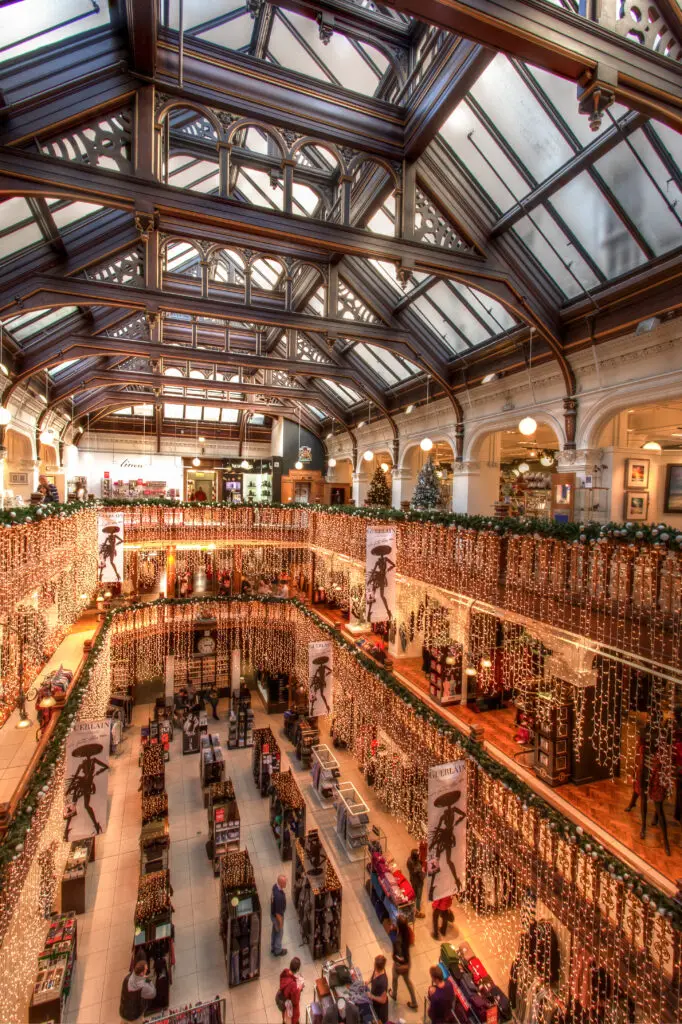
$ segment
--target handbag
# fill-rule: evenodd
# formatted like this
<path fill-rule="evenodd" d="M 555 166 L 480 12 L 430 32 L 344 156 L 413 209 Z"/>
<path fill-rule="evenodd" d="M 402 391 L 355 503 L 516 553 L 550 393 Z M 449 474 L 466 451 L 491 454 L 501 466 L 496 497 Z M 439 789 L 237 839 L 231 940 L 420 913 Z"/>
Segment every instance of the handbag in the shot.
<path fill-rule="evenodd" d="M 398 961 L 394 959 L 394 970 L 398 976 L 405 976 L 409 974 L 410 966 L 409 962 Z"/>

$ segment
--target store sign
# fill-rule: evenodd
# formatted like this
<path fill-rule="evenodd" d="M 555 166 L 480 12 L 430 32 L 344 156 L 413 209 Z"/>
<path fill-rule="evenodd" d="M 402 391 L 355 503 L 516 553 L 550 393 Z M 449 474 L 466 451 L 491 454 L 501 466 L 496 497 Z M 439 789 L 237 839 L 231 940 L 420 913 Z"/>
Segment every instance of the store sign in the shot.
<path fill-rule="evenodd" d="M 464 889 L 466 874 L 466 834 L 467 778 L 466 761 L 462 759 L 430 768 L 428 786 L 428 841 L 427 856 L 428 902 L 456 894 Z"/>
<path fill-rule="evenodd" d="M 309 643 L 308 648 L 308 683 L 309 717 L 315 717 L 331 714 L 333 707 L 333 648 L 331 640 Z"/>
<path fill-rule="evenodd" d="M 123 580 L 124 572 L 123 544 L 124 538 L 124 512 L 101 512 L 98 516 L 98 581 L 102 583 L 119 582 Z"/>
<path fill-rule="evenodd" d="M 108 719 L 86 722 L 79 722 L 67 736 L 66 754 L 65 803 L 64 815 L 66 822 L 64 841 L 69 842 L 90 837 L 106 832 L 107 818 L 109 757 L 110 747 L 110 723 Z"/>
<path fill-rule="evenodd" d="M 365 590 L 366 608 L 366 618 L 369 623 L 388 621 L 392 619 L 395 611 L 395 586 L 396 550 L 395 529 L 385 530 L 368 527 L 366 537 L 366 586 Z"/>

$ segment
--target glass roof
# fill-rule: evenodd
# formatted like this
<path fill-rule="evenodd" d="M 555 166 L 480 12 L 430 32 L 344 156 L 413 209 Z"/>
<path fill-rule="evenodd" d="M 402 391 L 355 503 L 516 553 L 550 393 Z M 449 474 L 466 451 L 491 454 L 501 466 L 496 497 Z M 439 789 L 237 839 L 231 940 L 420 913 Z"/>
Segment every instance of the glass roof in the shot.
<path fill-rule="evenodd" d="M 37 49 L 109 24 L 109 3 L 92 0 L 17 0 L 0 8 L 0 63 Z"/>
<path fill-rule="evenodd" d="M 578 114 L 573 84 L 547 72 L 540 71 L 498 54 L 441 128 L 440 138 L 448 145 L 453 161 L 461 166 L 489 202 L 493 219 L 517 207 L 522 200 L 525 212 L 509 229 L 520 239 L 567 300 L 578 296 L 682 244 L 682 207 L 679 183 L 680 137 L 654 121 L 623 137 L 614 148 L 590 162 L 566 184 L 553 190 L 542 202 L 533 202 L 533 192 L 612 126 L 621 125 L 628 112 L 617 104 L 609 108 L 597 133 L 590 131 L 587 119 Z"/>

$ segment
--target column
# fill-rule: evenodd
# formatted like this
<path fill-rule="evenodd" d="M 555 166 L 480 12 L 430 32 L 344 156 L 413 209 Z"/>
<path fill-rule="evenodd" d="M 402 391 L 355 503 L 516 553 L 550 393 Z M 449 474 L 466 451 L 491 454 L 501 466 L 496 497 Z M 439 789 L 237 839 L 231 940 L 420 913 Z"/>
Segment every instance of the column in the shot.
<path fill-rule="evenodd" d="M 353 473 L 352 482 L 352 494 L 356 507 L 363 507 L 371 479 L 371 474 L 363 469 Z"/>
<path fill-rule="evenodd" d="M 469 461 L 454 464 L 452 507 L 453 512 L 475 515 L 493 516 L 495 503 L 499 496 L 499 488 L 500 468 L 499 463 L 490 463 L 475 461 Z"/>
<path fill-rule="evenodd" d="M 392 506 L 399 510 L 402 502 L 410 499 L 414 489 L 414 480 L 410 468 L 394 468 L 392 471 Z"/>

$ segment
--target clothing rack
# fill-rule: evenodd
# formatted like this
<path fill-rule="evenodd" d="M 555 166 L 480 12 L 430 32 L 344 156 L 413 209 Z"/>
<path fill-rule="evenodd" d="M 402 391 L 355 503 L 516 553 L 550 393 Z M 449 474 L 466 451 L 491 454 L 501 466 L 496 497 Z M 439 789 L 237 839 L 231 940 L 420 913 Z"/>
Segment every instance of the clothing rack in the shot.
<path fill-rule="evenodd" d="M 342 782 L 337 788 L 334 795 L 334 800 L 336 807 L 336 832 L 343 843 L 347 854 L 351 860 L 361 858 L 363 849 L 366 847 L 369 824 L 369 808 L 355 787 L 351 782 Z"/>
<path fill-rule="evenodd" d="M 328 808 L 333 806 L 335 792 L 340 774 L 339 764 L 327 745 L 319 744 L 312 747 L 312 760 L 311 769 L 313 789 L 323 807 Z"/>
<path fill-rule="evenodd" d="M 217 997 L 212 1000 L 204 1001 L 180 1009 L 145 1017 L 145 1024 L 225 1024 L 226 1018 L 226 999 Z"/>
<path fill-rule="evenodd" d="M 314 959 L 327 956 L 340 950 L 341 933 L 342 887 L 337 874 L 320 840 L 317 830 L 311 830 L 302 842 L 298 838 L 294 844 L 293 901 L 298 917 L 303 942 L 308 944 Z"/>

